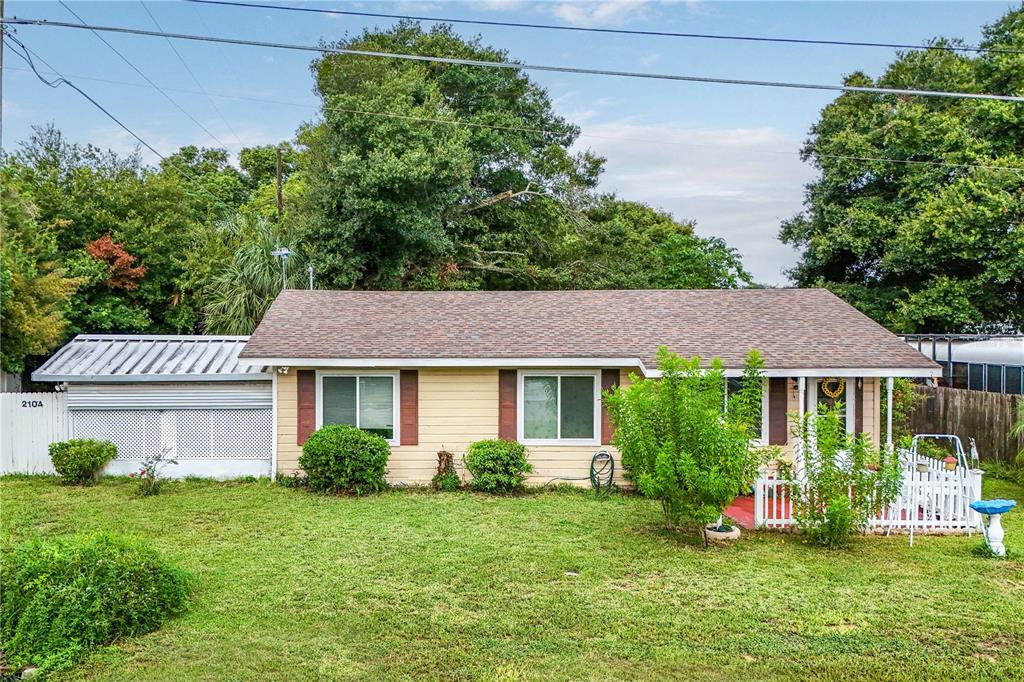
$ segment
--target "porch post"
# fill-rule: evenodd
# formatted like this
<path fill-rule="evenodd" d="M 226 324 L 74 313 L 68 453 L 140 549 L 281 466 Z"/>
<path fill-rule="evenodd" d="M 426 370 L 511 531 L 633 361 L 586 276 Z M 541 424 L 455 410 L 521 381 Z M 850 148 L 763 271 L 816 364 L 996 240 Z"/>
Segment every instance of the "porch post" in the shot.
<path fill-rule="evenodd" d="M 802 430 L 806 406 L 806 377 L 802 376 L 798 378 L 798 427 Z M 797 479 L 800 479 L 803 475 L 803 471 L 804 459 L 802 450 L 803 448 L 803 438 L 799 438 L 795 444 L 794 449 L 794 472 Z"/>
<path fill-rule="evenodd" d="M 893 390 L 894 378 L 890 376 L 887 379 L 887 389 L 886 402 L 887 406 L 886 423 L 886 447 L 888 451 L 892 452 L 893 442 Z"/>

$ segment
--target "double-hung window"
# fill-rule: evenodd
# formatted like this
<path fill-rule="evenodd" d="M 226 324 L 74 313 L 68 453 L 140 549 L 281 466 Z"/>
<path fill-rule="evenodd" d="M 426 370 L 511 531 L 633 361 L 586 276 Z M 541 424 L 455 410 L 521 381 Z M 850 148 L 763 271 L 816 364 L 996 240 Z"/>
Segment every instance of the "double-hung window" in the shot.
<path fill-rule="evenodd" d="M 396 423 L 398 414 L 396 373 L 355 374 L 319 373 L 317 404 L 321 407 L 318 414 L 318 427 L 329 424 L 350 425 L 382 436 L 394 445 L 398 440 Z"/>
<path fill-rule="evenodd" d="M 574 444 L 589 445 L 598 444 L 600 423 L 599 376 L 597 372 L 521 372 L 519 380 L 519 439 L 526 444 Z"/>

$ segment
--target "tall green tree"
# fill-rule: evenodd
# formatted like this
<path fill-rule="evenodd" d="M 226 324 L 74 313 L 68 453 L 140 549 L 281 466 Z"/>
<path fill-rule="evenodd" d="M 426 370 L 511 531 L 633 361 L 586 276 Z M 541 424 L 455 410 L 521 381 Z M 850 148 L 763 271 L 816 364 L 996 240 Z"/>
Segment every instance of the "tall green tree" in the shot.
<path fill-rule="evenodd" d="M 560 287 L 585 289 L 694 288 L 735 288 L 753 283 L 743 267 L 741 257 L 721 239 L 696 235 L 693 222 L 678 222 L 670 215 L 641 203 L 621 200 L 613 196 L 601 196 L 583 215 L 585 223 L 567 232 L 557 253 L 558 262 L 552 264 L 557 272 L 555 283 Z"/>
<path fill-rule="evenodd" d="M 901 332 L 932 332 L 1024 327 L 1024 105 L 1008 102 L 845 93 L 824 109 L 804 147 L 803 156 L 819 168 L 822 176 L 807 188 L 804 212 L 782 224 L 780 238 L 801 250 L 801 259 L 790 275 L 798 285 L 828 287 L 886 326 Z M 1019 7 L 984 29 L 981 47 L 1017 50 L 1013 52 L 955 53 L 941 49 L 901 53 L 877 81 L 858 71 L 845 79 L 849 84 L 1009 94 L 1024 94 L 1024 7 Z M 894 159 L 911 163 L 864 160 L 873 158 Z"/>
<path fill-rule="evenodd" d="M 45 355 L 59 345 L 67 327 L 66 315 L 71 298 L 81 281 L 68 276 L 58 262 L 55 232 L 37 224 L 35 206 L 17 190 L 7 173 L 1 173 L 0 179 L 0 300 L 0 370 L 17 374 L 25 371 L 28 357 Z"/>

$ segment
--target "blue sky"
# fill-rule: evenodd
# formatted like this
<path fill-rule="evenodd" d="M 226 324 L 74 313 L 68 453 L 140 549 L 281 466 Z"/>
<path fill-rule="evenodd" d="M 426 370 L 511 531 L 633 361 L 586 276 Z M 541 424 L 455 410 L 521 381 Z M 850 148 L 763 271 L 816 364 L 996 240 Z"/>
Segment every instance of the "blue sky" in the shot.
<path fill-rule="evenodd" d="M 801 209 L 803 185 L 815 175 L 796 155 L 803 138 L 833 93 L 535 72 L 531 76 L 548 89 L 559 113 L 583 127 L 579 144 L 608 158 L 602 188 L 671 211 L 677 218 L 696 220 L 699 233 L 721 236 L 742 253 L 746 266 L 761 283 L 786 284 L 783 270 L 795 262 L 796 254 L 776 240 L 779 222 Z M 217 138 L 211 138 L 89 32 L 70 29 L 19 26 L 17 35 L 32 49 L 121 118 L 161 153 L 170 153 L 183 144 L 225 145 L 231 150 L 291 138 L 298 125 L 317 116 L 307 53 L 180 41 L 175 45 L 203 88 L 199 88 L 166 42 L 158 38 L 108 34 L 104 36 Z M 980 28 L 1016 5 L 1006 2 L 817 2 L 529 2 L 502 0 L 474 2 L 278 2 L 274 4 L 589 26 L 917 44 L 936 36 L 961 37 L 973 44 L 979 40 Z M 523 62 L 738 78 L 839 84 L 843 75 L 859 69 L 877 77 L 894 56 L 892 49 L 810 46 L 592 34 L 491 27 L 456 26 L 463 35 L 477 35 Z M 310 44 L 358 33 L 365 27 L 391 25 L 391 20 L 153 1 L 146 5 L 166 31 Z M 3 144 L 8 150 L 29 134 L 31 125 L 54 122 L 71 140 L 129 152 L 135 141 L 71 90 L 47 88 L 24 70 L 25 65 L 8 51 L 4 62 Z M 155 29 L 140 1 L 69 3 L 87 22 Z M 77 20 L 58 3 L 6 0 L 5 15 L 68 21 Z"/>

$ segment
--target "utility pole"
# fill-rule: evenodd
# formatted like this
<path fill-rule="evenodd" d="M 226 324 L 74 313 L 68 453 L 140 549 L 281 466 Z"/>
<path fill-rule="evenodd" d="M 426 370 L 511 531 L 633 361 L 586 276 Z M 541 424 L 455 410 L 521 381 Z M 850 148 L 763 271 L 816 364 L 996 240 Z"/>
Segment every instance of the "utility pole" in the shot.
<path fill-rule="evenodd" d="M 2 86 L 3 78 L 3 41 L 0 39 L 0 149 L 2 149 L 3 114 L 2 112 L 3 102 L 3 90 Z M 0 0 L 0 19 L 4 19 L 4 0 Z M 2 24 L 0 24 L 0 30 L 6 30 Z"/>
<path fill-rule="evenodd" d="M 279 145 L 276 149 L 276 188 L 277 212 L 278 220 L 280 221 L 283 211 L 282 188 L 282 153 Z"/>

